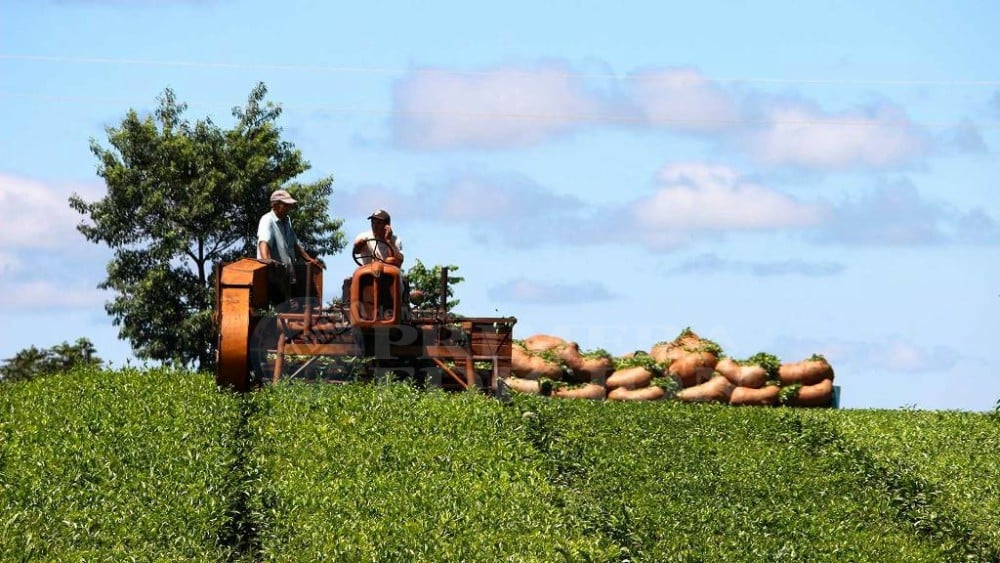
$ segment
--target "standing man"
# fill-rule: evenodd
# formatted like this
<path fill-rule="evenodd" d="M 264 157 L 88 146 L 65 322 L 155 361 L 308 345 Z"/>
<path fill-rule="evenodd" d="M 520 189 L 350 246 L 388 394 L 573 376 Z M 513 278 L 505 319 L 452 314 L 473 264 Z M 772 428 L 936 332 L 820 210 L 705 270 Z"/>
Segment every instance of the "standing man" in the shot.
<path fill-rule="evenodd" d="M 371 263 L 373 259 L 378 259 L 390 265 L 401 267 L 403 262 L 402 241 L 392 230 L 390 214 L 383 209 L 378 209 L 369 216 L 371 230 L 360 233 L 354 240 L 354 253 L 359 256 L 364 265 Z"/>
<path fill-rule="evenodd" d="M 288 284 L 292 285 L 296 284 L 294 264 L 296 255 L 315 267 L 323 268 L 322 262 L 310 256 L 299 243 L 291 225 L 288 214 L 297 202 L 286 190 L 279 189 L 273 192 L 270 197 L 271 211 L 261 217 L 258 227 L 257 240 L 257 258 L 264 261 L 275 261 L 283 265 L 286 271 Z"/>

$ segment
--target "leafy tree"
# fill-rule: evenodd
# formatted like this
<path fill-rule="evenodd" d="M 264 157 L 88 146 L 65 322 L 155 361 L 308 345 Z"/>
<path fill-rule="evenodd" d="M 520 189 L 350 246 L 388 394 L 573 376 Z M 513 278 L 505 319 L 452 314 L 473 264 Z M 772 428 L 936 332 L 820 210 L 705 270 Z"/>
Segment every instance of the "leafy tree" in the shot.
<path fill-rule="evenodd" d="M 405 273 L 410 284 L 411 294 L 415 290 L 423 291 L 425 304 L 437 303 L 440 297 L 440 283 L 442 271 L 445 266 L 437 265 L 429 269 L 418 259 L 414 265 Z M 455 276 L 454 272 L 458 270 L 457 266 L 447 265 L 449 282 L 447 290 L 447 310 L 452 311 L 461 301 L 457 299 L 451 299 L 454 295 L 454 286 L 464 281 L 464 277 Z"/>
<path fill-rule="evenodd" d="M 92 139 L 90 147 L 99 162 L 97 174 L 106 181 L 107 196 L 89 203 L 74 193 L 69 205 L 91 221 L 77 227 L 89 241 L 108 245 L 115 253 L 107 268 L 107 278 L 99 287 L 113 290 L 117 295 L 105 306 L 122 338 L 128 339 L 137 357 L 186 366 L 196 362 L 202 370 L 214 365 L 215 329 L 213 322 L 213 264 L 255 255 L 257 222 L 269 206 L 269 192 L 279 188 L 288 189 L 300 202 L 292 215 L 299 241 L 316 256 L 336 253 L 345 246 L 341 220 L 328 218 L 327 209 L 333 178 L 327 177 L 312 183 L 289 182 L 311 167 L 292 144 L 281 140 L 277 123 L 281 108 L 265 100 L 266 87 L 259 83 L 251 92 L 245 107 L 231 110 L 236 123 L 231 129 L 222 129 L 209 118 L 192 123 L 182 117 L 187 104 L 178 103 L 172 90 L 166 88 L 154 113 L 143 118 L 131 109 L 117 127 L 107 127 L 109 148 Z"/>
<path fill-rule="evenodd" d="M 97 355 L 93 344 L 87 338 L 79 338 L 73 345 L 65 342 L 48 349 L 40 349 L 33 346 L 19 351 L 14 357 L 6 359 L 0 365 L 0 381 L 8 381 L 29 380 L 34 378 L 68 371 L 77 367 L 99 367 L 103 362 Z"/>

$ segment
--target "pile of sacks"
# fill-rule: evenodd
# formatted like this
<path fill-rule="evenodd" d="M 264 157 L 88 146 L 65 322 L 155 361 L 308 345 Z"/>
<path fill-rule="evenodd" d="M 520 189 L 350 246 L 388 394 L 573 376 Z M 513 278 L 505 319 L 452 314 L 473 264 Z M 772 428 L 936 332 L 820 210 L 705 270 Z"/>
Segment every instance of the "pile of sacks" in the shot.
<path fill-rule="evenodd" d="M 512 348 L 512 375 L 503 381 L 514 391 L 555 397 L 636 401 L 674 399 L 686 402 L 709 402 L 747 405 L 830 406 L 833 398 L 833 369 L 824 357 L 815 355 L 799 362 L 783 363 L 773 355 L 761 353 L 741 361 L 726 357 L 718 344 L 685 328 L 674 340 L 655 344 L 648 353 L 639 351 L 616 358 L 604 351 L 581 352 L 578 344 L 556 336 L 540 334 L 515 342 Z"/>

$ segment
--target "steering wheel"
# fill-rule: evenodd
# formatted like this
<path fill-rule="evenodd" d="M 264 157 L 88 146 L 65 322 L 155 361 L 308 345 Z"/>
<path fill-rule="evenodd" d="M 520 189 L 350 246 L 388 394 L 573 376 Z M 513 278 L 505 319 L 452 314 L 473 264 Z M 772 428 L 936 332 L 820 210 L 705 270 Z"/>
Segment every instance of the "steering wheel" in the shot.
<path fill-rule="evenodd" d="M 378 243 L 386 244 L 384 240 L 376 238 L 365 238 L 360 248 L 356 245 L 352 251 L 352 257 L 358 266 L 363 266 L 364 262 L 361 260 L 368 259 L 385 263 L 385 260 L 379 257 L 371 249 L 370 242 L 375 241 L 376 243 L 375 248 L 377 249 Z"/>

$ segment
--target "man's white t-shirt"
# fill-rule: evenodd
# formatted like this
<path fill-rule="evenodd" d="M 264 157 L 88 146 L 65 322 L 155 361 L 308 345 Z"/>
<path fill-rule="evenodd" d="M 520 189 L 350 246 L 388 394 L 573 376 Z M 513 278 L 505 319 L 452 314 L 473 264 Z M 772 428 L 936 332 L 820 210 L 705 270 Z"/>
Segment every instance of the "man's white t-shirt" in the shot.
<path fill-rule="evenodd" d="M 361 258 L 362 263 L 366 265 L 372 262 L 371 254 L 383 261 L 388 257 L 393 255 L 385 242 L 374 240 L 368 240 L 367 244 L 368 248 L 368 252 Z M 402 261 L 403 257 L 403 248 L 402 241 L 397 235 L 393 234 L 391 238 L 398 251 L 398 256 Z M 358 235 L 355 239 L 355 245 L 367 239 L 374 239 L 375 237 L 372 231 L 368 230 Z"/>

